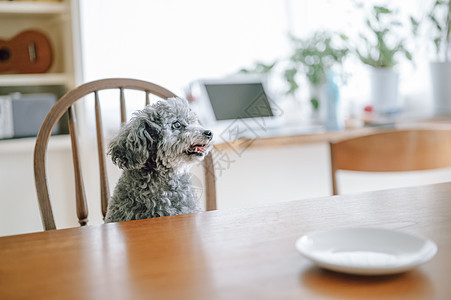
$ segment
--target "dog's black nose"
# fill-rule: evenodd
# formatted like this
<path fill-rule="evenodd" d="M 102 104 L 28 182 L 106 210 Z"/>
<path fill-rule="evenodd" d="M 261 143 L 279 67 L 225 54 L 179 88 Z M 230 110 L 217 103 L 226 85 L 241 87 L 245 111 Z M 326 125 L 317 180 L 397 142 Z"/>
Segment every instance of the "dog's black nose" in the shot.
<path fill-rule="evenodd" d="M 209 130 L 205 130 L 203 133 L 204 136 L 211 140 L 213 137 L 213 132 Z"/>

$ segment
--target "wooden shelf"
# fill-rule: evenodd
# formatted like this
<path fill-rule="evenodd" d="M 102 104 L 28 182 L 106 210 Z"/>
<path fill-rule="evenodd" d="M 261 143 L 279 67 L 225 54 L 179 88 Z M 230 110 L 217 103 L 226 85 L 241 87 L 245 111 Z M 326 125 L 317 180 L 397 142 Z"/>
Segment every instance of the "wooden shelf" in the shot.
<path fill-rule="evenodd" d="M 68 11 L 66 3 L 62 2 L 26 2 L 4 1 L 0 1 L 0 15 L 6 14 L 11 15 L 11 14 L 22 15 L 55 15 L 64 13 Z"/>
<path fill-rule="evenodd" d="M 0 75 L 0 86 L 20 86 L 41 85 L 66 85 L 70 84 L 68 75 L 63 73 L 49 73 L 45 74 L 14 74 Z"/>

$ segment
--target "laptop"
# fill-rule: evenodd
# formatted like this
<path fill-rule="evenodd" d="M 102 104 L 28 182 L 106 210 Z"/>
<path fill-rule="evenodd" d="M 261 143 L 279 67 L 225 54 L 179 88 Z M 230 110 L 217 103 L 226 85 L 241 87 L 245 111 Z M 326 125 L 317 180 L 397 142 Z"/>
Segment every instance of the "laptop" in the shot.
<path fill-rule="evenodd" d="M 191 85 L 192 101 L 193 109 L 196 111 L 203 126 L 210 128 L 217 134 L 219 131 L 223 140 L 228 140 L 242 137 L 253 138 L 264 136 L 265 133 L 282 126 L 282 111 L 270 97 L 262 80 L 257 77 L 214 79 L 210 79 L 198 80 Z"/>

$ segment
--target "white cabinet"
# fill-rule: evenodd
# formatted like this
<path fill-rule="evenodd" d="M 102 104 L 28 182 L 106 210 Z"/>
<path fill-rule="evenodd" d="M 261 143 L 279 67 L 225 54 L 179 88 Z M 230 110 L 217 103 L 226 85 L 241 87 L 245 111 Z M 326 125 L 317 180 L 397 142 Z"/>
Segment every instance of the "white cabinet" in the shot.
<path fill-rule="evenodd" d="M 47 73 L 25 74 L 0 73 L 0 95 L 5 95 L 16 92 L 29 93 L 54 93 L 58 98 L 68 90 L 74 87 L 82 82 L 80 33 L 78 0 L 64 0 L 59 2 L 29 1 L 0 1 L 0 39 L 8 40 L 20 32 L 30 29 L 38 30 L 48 37 L 52 46 L 53 62 Z M 15 234 L 42 230 L 34 182 L 33 163 L 33 156 L 35 137 L 16 139 L 0 140 L 0 235 Z M 70 138 L 66 135 L 52 137 L 49 147 L 48 167 L 51 172 L 57 174 L 56 179 L 49 178 L 52 184 L 59 187 L 54 193 L 54 199 L 72 199 L 73 189 L 72 161 L 70 147 Z M 69 201 L 62 203 L 55 203 L 54 207 L 55 215 L 59 211 L 76 211 L 71 207 L 66 209 L 65 206 L 76 205 Z M 69 218 L 63 214 L 63 218 Z"/>

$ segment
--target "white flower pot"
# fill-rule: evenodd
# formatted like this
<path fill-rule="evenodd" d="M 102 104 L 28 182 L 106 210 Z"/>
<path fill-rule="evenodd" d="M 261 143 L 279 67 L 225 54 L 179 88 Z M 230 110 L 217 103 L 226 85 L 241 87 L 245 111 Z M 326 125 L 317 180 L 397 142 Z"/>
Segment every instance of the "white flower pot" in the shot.
<path fill-rule="evenodd" d="M 440 115 L 444 115 L 451 114 L 451 62 L 430 62 L 430 68 L 432 92 L 434 106 L 434 110 L 435 114 Z"/>
<path fill-rule="evenodd" d="M 401 111 L 401 103 L 399 95 L 399 74 L 391 68 L 370 68 L 370 102 L 373 106 L 374 111 L 378 113 L 395 113 Z"/>

